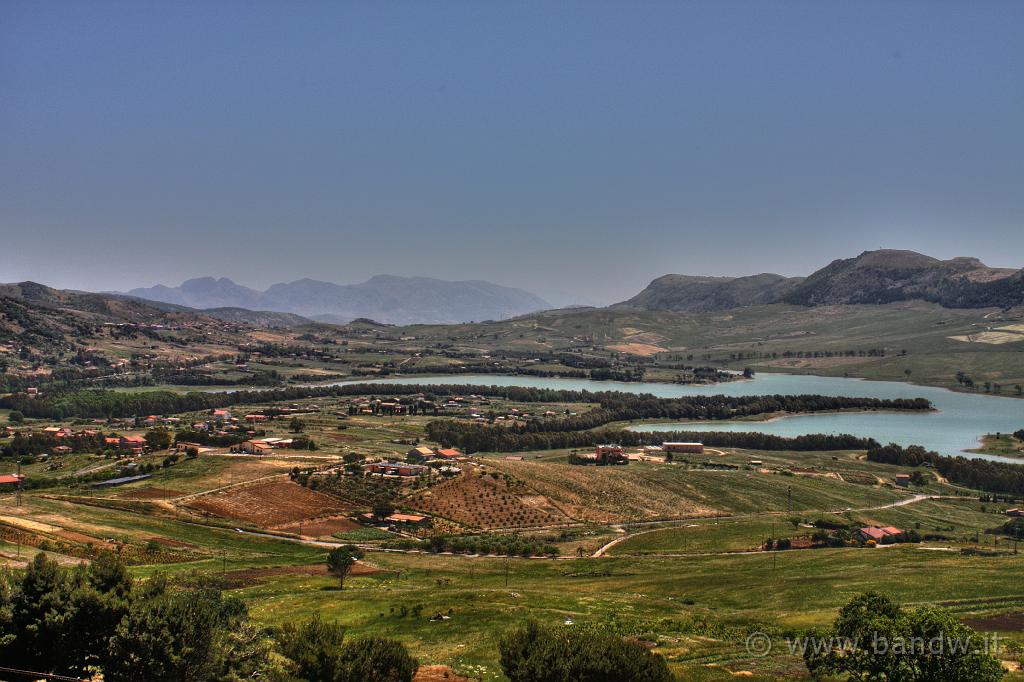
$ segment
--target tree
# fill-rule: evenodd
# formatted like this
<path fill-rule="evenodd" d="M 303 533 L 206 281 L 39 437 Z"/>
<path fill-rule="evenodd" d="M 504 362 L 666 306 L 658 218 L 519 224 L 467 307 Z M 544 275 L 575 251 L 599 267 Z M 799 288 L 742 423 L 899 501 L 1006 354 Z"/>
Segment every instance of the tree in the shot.
<path fill-rule="evenodd" d="M 327 557 L 327 565 L 328 571 L 339 579 L 339 589 L 343 589 L 345 580 L 347 578 L 356 562 L 363 557 L 363 552 L 357 547 L 350 544 L 345 544 L 330 551 Z"/>
<path fill-rule="evenodd" d="M 373 515 L 378 519 L 384 519 L 391 515 L 395 512 L 394 506 L 389 498 L 385 496 L 380 496 L 374 499 L 372 510 Z"/>
<path fill-rule="evenodd" d="M 146 432 L 144 437 L 151 450 L 158 451 L 169 448 L 172 442 L 172 438 L 170 432 L 166 429 L 155 429 Z"/>
<path fill-rule="evenodd" d="M 22 412 L 15 410 L 9 413 L 8 417 L 8 421 L 13 424 L 18 424 L 23 423 L 25 418 Z"/>
<path fill-rule="evenodd" d="M 9 595 L 9 608 L 0 607 L 0 627 L 0 665 L 4 665 L 58 674 L 76 676 L 86 673 L 89 666 L 104 666 L 107 662 L 107 642 L 117 624 L 128 611 L 133 582 L 122 563 L 111 553 L 102 553 L 87 567 L 81 566 L 64 570 L 40 551 L 29 565 L 20 583 Z"/>
<path fill-rule="evenodd" d="M 233 657 L 231 633 L 237 631 L 246 618 L 245 604 L 236 598 L 224 598 L 219 591 L 205 587 L 181 592 L 161 592 L 141 601 L 121 620 L 109 642 L 109 663 L 104 668 L 104 679 L 110 682 L 129 682 L 142 679 L 154 682 L 177 682 L 183 680 L 204 680 L 217 679 L 230 669 Z"/>
<path fill-rule="evenodd" d="M 295 678 L 305 680 L 334 680 L 340 665 L 341 648 L 344 640 L 344 628 L 336 622 L 325 623 L 317 613 L 311 620 L 301 623 L 285 623 L 275 635 L 277 649 L 288 660 L 287 669 Z"/>
<path fill-rule="evenodd" d="M 828 675 L 845 676 L 860 680 L 905 680 L 909 682 L 927 682 L 940 680 L 954 682 L 993 682 L 1004 676 L 1000 662 L 986 651 L 982 638 L 946 610 L 927 607 L 905 611 L 886 597 L 873 592 L 856 597 L 844 606 L 830 631 L 813 633 L 816 642 L 831 642 L 833 648 L 807 647 L 804 654 L 805 663 L 814 678 Z"/>
<path fill-rule="evenodd" d="M 337 682 L 361 682 L 371 680 L 378 682 L 410 682 L 415 674 L 418 664 L 401 643 L 391 639 L 377 636 L 359 637 L 341 647 L 340 668 L 334 679 Z"/>
<path fill-rule="evenodd" d="M 289 428 L 291 432 L 296 433 L 300 433 L 304 431 L 305 427 L 304 422 L 297 417 L 293 417 L 290 422 Z"/>
<path fill-rule="evenodd" d="M 304 681 L 351 682 L 410 682 L 418 666 L 401 642 L 381 637 L 361 637 L 346 643 L 344 639 L 344 628 L 336 623 L 324 623 L 318 615 L 304 623 L 285 623 L 274 637 L 278 652 L 285 658 L 286 675 L 272 675 L 270 679 L 292 682 Z"/>
<path fill-rule="evenodd" d="M 506 676 L 513 682 L 574 682 L 581 679 L 590 682 L 670 682 L 673 678 L 663 658 L 640 645 L 609 632 L 576 626 L 555 629 L 545 628 L 533 621 L 527 621 L 524 625 L 505 633 L 499 641 L 500 664 Z"/>

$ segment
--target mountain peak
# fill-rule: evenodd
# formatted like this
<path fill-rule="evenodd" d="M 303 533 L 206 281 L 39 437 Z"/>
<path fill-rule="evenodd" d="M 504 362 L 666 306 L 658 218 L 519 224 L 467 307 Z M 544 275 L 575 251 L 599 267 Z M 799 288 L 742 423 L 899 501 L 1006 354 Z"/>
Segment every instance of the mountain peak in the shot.
<path fill-rule="evenodd" d="M 770 303 L 787 303 L 803 305 L 878 304 L 909 300 L 924 300 L 950 307 L 1003 307 L 1024 304 L 1024 272 L 988 267 L 975 257 L 957 257 L 944 261 L 910 250 L 880 249 L 863 252 L 856 257 L 836 260 L 805 278 L 787 278 L 771 273 L 734 278 L 667 275 L 657 278 L 636 297 L 617 305 L 656 310 L 694 311 L 721 310 Z"/>
<path fill-rule="evenodd" d="M 178 287 L 156 286 L 127 292 L 134 297 L 200 309 L 233 308 L 291 313 L 329 322 L 345 322 L 357 318 L 370 318 L 387 323 L 449 323 L 508 318 L 552 307 L 547 302 L 528 292 L 483 281 L 455 282 L 425 277 L 405 277 L 393 275 L 377 275 L 360 284 L 342 285 L 307 278 L 272 285 L 262 292 L 239 285 L 227 278 L 200 277 L 188 280 Z"/>

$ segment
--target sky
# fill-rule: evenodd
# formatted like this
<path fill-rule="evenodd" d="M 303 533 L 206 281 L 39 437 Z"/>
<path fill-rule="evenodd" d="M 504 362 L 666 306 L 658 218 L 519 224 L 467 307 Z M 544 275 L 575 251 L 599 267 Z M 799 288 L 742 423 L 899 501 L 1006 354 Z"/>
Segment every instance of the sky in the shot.
<path fill-rule="evenodd" d="M 381 273 L 487 280 L 530 290 L 560 302 L 607 303 L 628 298 L 662 273 L 804 275 L 834 260 L 879 247 L 912 249 L 943 258 L 972 254 L 994 266 L 1024 267 L 1024 2 L 897 2 L 640 2 L 247 2 L 6 0 L 0 4 L 0 281 L 33 280 L 64 288 L 120 290 L 214 274 L 257 288 L 305 277 L 350 284 Z"/>

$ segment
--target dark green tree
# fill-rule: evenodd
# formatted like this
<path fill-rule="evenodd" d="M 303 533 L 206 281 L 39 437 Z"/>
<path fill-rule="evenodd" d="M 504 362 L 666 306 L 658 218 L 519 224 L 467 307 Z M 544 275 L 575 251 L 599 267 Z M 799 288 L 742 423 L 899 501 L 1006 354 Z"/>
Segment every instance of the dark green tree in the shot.
<path fill-rule="evenodd" d="M 156 451 L 164 450 L 170 447 L 173 439 L 171 433 L 166 429 L 153 429 L 145 433 L 144 437 L 150 449 Z"/>
<path fill-rule="evenodd" d="M 804 655 L 806 665 L 813 676 L 844 676 L 859 680 L 898 680 L 912 682 L 994 682 L 1004 676 L 1000 662 L 987 651 L 983 639 L 946 610 L 926 607 L 905 611 L 886 597 L 873 592 L 856 597 L 843 607 L 831 630 L 812 634 L 820 640 L 833 642 L 833 648 L 826 650 L 808 646 Z"/>
<path fill-rule="evenodd" d="M 363 557 L 363 552 L 358 547 L 348 544 L 333 549 L 328 553 L 327 560 L 327 565 L 328 571 L 339 579 L 339 589 L 343 589 L 345 580 L 351 572 L 356 562 Z"/>
<path fill-rule="evenodd" d="M 663 658 L 638 644 L 611 633 L 586 629 L 575 626 L 555 629 L 542 627 L 531 620 L 504 634 L 499 641 L 500 664 L 506 676 L 513 682 L 669 682 L 674 679 Z"/>
<path fill-rule="evenodd" d="M 395 512 L 395 509 L 389 497 L 382 495 L 374 499 L 372 507 L 372 514 L 378 519 L 383 519 L 389 516 Z"/>

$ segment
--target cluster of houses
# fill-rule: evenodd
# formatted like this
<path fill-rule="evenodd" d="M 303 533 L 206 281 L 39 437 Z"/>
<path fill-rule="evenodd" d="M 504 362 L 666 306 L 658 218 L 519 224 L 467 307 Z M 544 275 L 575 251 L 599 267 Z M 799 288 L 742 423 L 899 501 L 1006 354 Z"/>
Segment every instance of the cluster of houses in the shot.
<path fill-rule="evenodd" d="M 604 444 L 595 446 L 594 452 L 574 454 L 569 459 L 571 464 L 586 465 L 625 465 L 632 461 L 644 461 L 671 462 L 674 454 L 680 453 L 703 454 L 704 450 L 703 444 L 698 442 L 665 442 L 660 446 L 645 446 L 641 452 L 635 453 L 626 453 L 624 448 L 617 444 Z"/>
<path fill-rule="evenodd" d="M 240 454 L 263 455 L 268 454 L 275 449 L 286 449 L 293 446 L 294 440 L 290 438 L 267 437 L 267 438 L 245 440 L 238 444 L 230 448 L 230 452 L 236 454 Z"/>
<path fill-rule="evenodd" d="M 103 438 L 105 447 L 116 450 L 131 452 L 134 455 L 142 455 L 147 446 L 145 439 L 140 436 L 125 436 L 107 436 Z M 75 431 L 67 427 L 53 427 L 43 427 L 42 432 L 58 440 L 84 437 L 93 438 L 100 436 L 100 431 L 90 429 Z M 52 448 L 54 454 L 67 454 L 73 451 L 70 446 L 61 445 Z"/>
<path fill-rule="evenodd" d="M 397 462 L 385 460 L 363 464 L 364 475 L 371 475 L 407 478 L 428 474 L 434 469 L 443 475 L 454 475 L 461 472 L 461 468 L 453 464 L 457 462 L 461 462 L 467 459 L 462 452 L 454 448 L 431 448 L 423 446 L 419 446 L 410 450 L 406 456 L 407 462 Z"/>
<path fill-rule="evenodd" d="M 485 396 L 472 394 L 467 396 L 452 396 L 441 402 L 427 400 L 424 394 L 398 398 L 360 398 L 348 404 L 347 416 L 363 415 L 380 416 L 399 416 L 413 414 L 443 414 L 451 416 L 460 416 L 480 422 L 487 422 L 491 420 L 501 423 L 519 423 L 557 416 L 557 412 L 550 410 L 536 413 L 524 412 L 516 408 L 507 408 L 496 413 L 490 409 L 493 400 Z"/>

